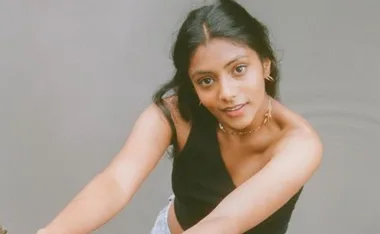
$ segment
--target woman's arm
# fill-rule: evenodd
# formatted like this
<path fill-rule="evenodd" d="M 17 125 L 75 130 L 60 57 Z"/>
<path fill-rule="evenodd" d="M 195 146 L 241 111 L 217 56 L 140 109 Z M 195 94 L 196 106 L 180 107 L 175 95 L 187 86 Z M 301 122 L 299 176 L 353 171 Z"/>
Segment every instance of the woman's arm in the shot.
<path fill-rule="evenodd" d="M 306 132 L 302 129 L 289 134 L 278 144 L 274 150 L 274 157 L 263 169 L 232 192 L 207 216 L 201 221 L 193 227 L 184 232 L 184 234 L 222 233 L 237 234 L 243 233 L 259 224 L 288 202 L 301 188 L 310 178 L 321 162 L 322 152 L 322 145 L 315 133 Z"/>
<path fill-rule="evenodd" d="M 157 164 L 167 148 L 169 146 L 172 134 L 169 123 L 159 108 L 153 103 L 139 116 L 125 144 L 107 168 L 95 177 L 57 216 L 52 222 L 38 232 L 38 234 L 81 234 L 90 233 L 104 224 L 118 214 L 122 209 L 131 199 L 141 184 Z"/>

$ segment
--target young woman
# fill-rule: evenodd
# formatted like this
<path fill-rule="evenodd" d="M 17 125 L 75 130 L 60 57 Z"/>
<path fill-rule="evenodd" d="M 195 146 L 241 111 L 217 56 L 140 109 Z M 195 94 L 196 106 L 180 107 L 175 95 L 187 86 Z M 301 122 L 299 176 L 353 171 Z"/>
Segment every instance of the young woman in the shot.
<path fill-rule="evenodd" d="M 174 194 L 169 203 L 159 214 L 150 233 L 155 234 L 200 234 L 204 233 L 231 234 L 249 233 L 254 234 L 285 234 L 294 207 L 305 184 L 319 166 L 322 155 L 322 146 L 319 137 L 309 124 L 300 116 L 281 104 L 277 98 L 278 68 L 270 43 L 266 27 L 253 17 L 239 4 L 230 0 L 222 0 L 214 4 L 191 11 L 180 29 L 173 51 L 173 59 L 176 72 L 173 78 L 155 94 L 153 103 L 140 115 L 125 145 L 107 168 L 93 179 L 57 217 L 38 233 L 55 234 L 67 233 L 72 234 L 89 233 L 107 222 L 126 206 L 141 184 L 154 168 L 169 146 L 173 145 L 173 160 L 172 185 Z M 168 91 L 175 91 L 173 96 L 165 96 Z"/>

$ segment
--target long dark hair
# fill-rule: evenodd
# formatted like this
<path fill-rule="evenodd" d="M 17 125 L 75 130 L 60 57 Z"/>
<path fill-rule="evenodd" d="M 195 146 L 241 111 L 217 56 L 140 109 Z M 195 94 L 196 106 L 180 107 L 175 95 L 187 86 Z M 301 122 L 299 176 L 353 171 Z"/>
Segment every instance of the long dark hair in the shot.
<path fill-rule="evenodd" d="M 277 98 L 277 94 L 279 75 L 277 63 L 270 41 L 267 27 L 253 17 L 240 5 L 232 0 L 221 0 L 211 5 L 201 7 L 190 12 L 181 26 L 172 50 L 172 58 L 175 69 L 174 77 L 169 81 L 160 87 L 153 97 L 153 101 L 161 108 L 171 123 L 173 131 L 173 142 L 175 145 L 176 139 L 176 135 L 174 125 L 169 111 L 165 104 L 163 98 L 166 93 L 173 90 L 177 96 L 177 107 L 182 118 L 187 121 L 197 121 L 206 124 L 213 124 L 215 120 L 212 115 L 203 106 L 199 106 L 199 99 L 188 75 L 188 70 L 191 58 L 198 46 L 214 38 L 222 38 L 230 40 L 235 43 L 243 44 L 248 46 L 258 54 L 261 60 L 266 59 L 271 59 L 271 69 L 270 74 L 274 81 L 265 81 L 265 87 L 267 94 L 274 98 Z"/>

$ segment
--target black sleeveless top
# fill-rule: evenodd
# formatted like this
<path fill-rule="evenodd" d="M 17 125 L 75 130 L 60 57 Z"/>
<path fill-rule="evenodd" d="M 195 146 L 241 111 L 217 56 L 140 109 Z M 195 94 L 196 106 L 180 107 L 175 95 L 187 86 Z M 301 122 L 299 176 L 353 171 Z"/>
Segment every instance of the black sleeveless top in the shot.
<path fill-rule="evenodd" d="M 199 122 L 193 122 L 187 141 L 181 152 L 173 158 L 172 184 L 172 188 L 175 195 L 174 202 L 174 208 L 178 221 L 183 229 L 185 230 L 193 226 L 206 216 L 231 192 L 236 188 L 228 172 L 222 159 L 218 141 L 216 129 L 217 125 L 212 125 Z M 293 211 L 302 189 L 294 196 L 280 209 L 268 218 L 258 225 L 245 233 L 250 234 L 285 234 Z"/>

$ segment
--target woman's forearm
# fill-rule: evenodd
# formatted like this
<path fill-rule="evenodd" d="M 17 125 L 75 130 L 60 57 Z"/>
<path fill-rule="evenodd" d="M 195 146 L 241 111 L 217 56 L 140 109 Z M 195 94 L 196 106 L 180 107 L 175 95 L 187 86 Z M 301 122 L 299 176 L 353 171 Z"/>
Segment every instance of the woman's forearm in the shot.
<path fill-rule="evenodd" d="M 103 173 L 96 176 L 57 216 L 53 221 L 40 231 L 37 233 L 56 234 L 84 234 L 90 233 L 104 224 L 121 211 L 121 210 L 131 198 L 132 194 L 126 194 L 113 177 L 105 173 Z"/>

